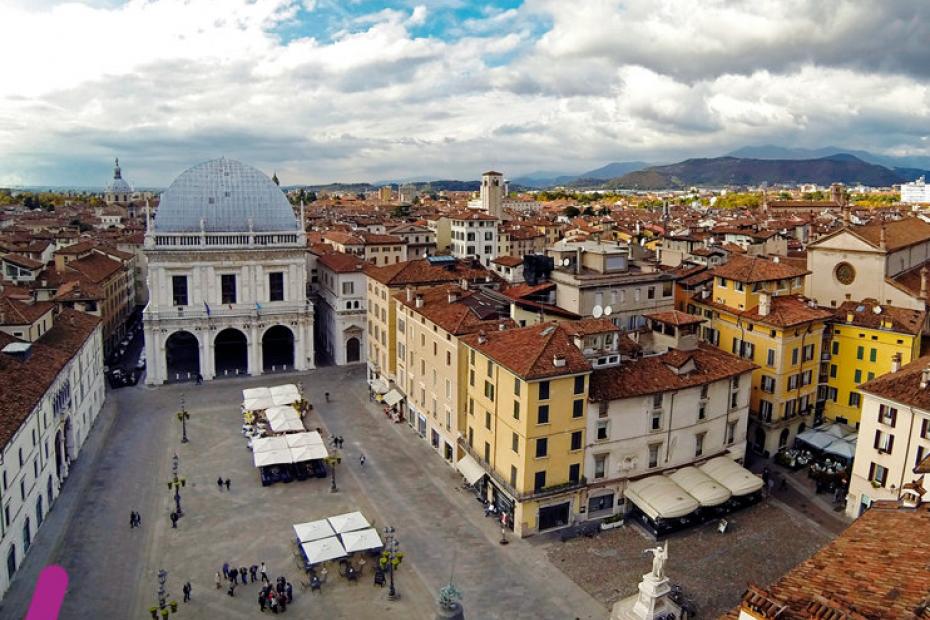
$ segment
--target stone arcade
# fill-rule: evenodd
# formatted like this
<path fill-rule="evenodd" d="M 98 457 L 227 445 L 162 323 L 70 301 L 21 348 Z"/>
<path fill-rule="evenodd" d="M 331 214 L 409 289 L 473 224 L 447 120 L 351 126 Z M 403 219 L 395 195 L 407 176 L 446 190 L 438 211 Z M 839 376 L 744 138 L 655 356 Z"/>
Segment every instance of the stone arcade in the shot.
<path fill-rule="evenodd" d="M 151 298 L 143 313 L 149 385 L 193 378 L 200 372 L 204 380 L 225 376 L 310 369 L 314 367 L 313 332 L 314 313 L 306 294 L 305 234 L 283 192 L 263 173 L 239 162 L 222 158 L 199 164 L 182 173 L 161 196 L 156 221 L 148 223 L 144 250 L 148 260 L 148 286 Z"/>

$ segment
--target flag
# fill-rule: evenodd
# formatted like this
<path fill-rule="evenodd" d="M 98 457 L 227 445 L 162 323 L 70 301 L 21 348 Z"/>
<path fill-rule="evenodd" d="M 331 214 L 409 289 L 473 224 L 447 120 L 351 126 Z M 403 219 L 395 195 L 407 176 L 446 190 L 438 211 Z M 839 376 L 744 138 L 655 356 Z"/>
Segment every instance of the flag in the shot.
<path fill-rule="evenodd" d="M 209 316 L 211 315 L 211 311 L 209 306 L 204 300 L 204 305 L 207 316 Z"/>
<path fill-rule="evenodd" d="M 259 311 L 261 311 L 262 307 L 261 306 L 257 301 L 256 304 L 256 309 Z"/>

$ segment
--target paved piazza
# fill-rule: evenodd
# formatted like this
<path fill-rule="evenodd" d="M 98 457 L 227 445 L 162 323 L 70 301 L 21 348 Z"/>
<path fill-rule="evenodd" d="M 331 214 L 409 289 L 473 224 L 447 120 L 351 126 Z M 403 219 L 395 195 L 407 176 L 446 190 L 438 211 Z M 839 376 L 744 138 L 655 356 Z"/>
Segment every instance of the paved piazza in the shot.
<path fill-rule="evenodd" d="M 38 570 L 47 563 L 61 563 L 72 579 L 61 618 L 148 618 L 147 609 L 154 604 L 158 568 L 167 569 L 170 596 L 180 601 L 182 582 L 191 580 L 194 600 L 181 608 L 178 618 L 258 618 L 257 584 L 238 587 L 235 599 L 214 588 L 214 576 L 225 560 L 237 566 L 266 562 L 272 579 L 283 574 L 294 584 L 294 602 L 284 617 L 317 618 L 434 618 L 437 589 L 447 582 L 454 563 L 455 583 L 464 593 L 465 612 L 469 618 L 501 618 L 606 619 L 608 609 L 547 560 L 545 543 L 527 540 L 498 545 L 499 531 L 470 494 L 460 490 L 461 478 L 404 424 L 391 425 L 368 399 L 363 368 L 332 367 L 307 373 L 149 388 L 139 386 L 110 392 L 105 408 L 67 484 L 3 602 L 1 617 L 23 617 Z M 343 464 L 337 468 L 338 493 L 329 493 L 329 480 L 313 479 L 263 488 L 240 431 L 241 388 L 301 381 L 315 409 L 306 425 L 344 436 Z M 395 579 L 401 600 L 387 601 L 387 589 L 373 587 L 369 564 L 359 584 L 349 584 L 332 569 L 322 593 L 302 592 L 292 552 L 293 524 L 358 509 L 379 527 L 394 525 L 405 559 Z M 175 450 L 188 483 L 181 493 L 185 517 L 172 531 L 168 517 L 174 501 L 167 485 Z M 187 428 L 191 443 L 181 444 L 177 412 L 182 392 L 192 416 Z M 142 513 L 143 528 L 131 530 L 128 525 L 130 509 Z M 232 492 L 217 490 L 216 477 L 230 477 Z M 368 458 L 364 470 L 358 465 L 361 452 Z M 331 392 L 334 401 L 326 405 L 322 393 Z"/>

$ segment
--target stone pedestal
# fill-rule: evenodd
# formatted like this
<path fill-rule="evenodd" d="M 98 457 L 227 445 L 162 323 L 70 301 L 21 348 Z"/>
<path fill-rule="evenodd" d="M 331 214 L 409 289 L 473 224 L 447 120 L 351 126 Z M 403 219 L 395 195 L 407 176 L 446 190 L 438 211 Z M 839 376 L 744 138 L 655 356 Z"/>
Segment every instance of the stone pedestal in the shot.
<path fill-rule="evenodd" d="M 464 612 L 461 604 L 457 600 L 448 606 L 440 605 L 436 615 L 436 620 L 464 620 Z"/>
<path fill-rule="evenodd" d="M 671 590 L 668 577 L 657 578 L 653 573 L 646 573 L 639 585 L 639 594 L 617 602 L 614 606 L 609 620 L 655 620 L 667 618 L 670 614 L 675 620 L 679 620 L 682 616 L 680 607 L 670 599 L 668 595 Z"/>

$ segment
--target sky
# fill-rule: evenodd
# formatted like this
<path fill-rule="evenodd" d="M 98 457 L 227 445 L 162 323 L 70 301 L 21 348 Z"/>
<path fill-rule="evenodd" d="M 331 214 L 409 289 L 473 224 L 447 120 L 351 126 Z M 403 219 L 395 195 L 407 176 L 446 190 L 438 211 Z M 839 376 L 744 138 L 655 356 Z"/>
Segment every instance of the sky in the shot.
<path fill-rule="evenodd" d="M 746 145 L 775 144 L 791 147 L 841 146 L 892 155 L 930 155 L 930 3 L 925 0 L 505 0 L 498 1 L 428 0 L 377 2 L 366 0 L 153 0 L 62 2 L 46 0 L 0 0 L 0 185 L 104 185 L 112 175 L 112 159 L 118 156 L 126 179 L 137 186 L 165 186 L 192 164 L 224 155 L 277 174 L 283 184 L 418 178 L 474 179 L 491 167 L 512 178 L 536 171 L 577 173 L 615 161 L 670 162 L 693 156 L 716 156 Z"/>

